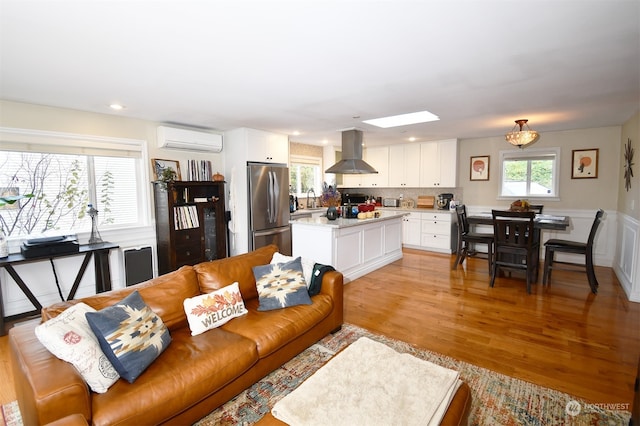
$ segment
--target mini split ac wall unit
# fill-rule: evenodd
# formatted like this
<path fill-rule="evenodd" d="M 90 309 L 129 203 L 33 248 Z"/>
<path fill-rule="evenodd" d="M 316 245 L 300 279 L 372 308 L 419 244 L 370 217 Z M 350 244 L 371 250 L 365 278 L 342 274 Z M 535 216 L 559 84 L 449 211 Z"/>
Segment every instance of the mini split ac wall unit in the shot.
<path fill-rule="evenodd" d="M 163 126 L 157 127 L 157 133 L 158 147 L 163 148 L 207 152 L 213 152 L 218 153 L 222 151 L 223 145 L 223 138 L 221 134 L 210 133 Z"/>

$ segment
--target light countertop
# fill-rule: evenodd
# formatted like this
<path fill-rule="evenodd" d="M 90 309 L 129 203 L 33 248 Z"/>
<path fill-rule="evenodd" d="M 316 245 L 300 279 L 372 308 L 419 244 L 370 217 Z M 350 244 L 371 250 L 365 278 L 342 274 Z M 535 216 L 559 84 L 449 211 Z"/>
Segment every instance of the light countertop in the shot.
<path fill-rule="evenodd" d="M 398 210 L 394 211 L 384 210 L 378 210 L 381 214 L 379 218 L 356 219 L 339 218 L 335 220 L 329 220 L 325 217 L 308 218 L 302 218 L 290 221 L 290 224 L 295 225 L 304 225 L 321 226 L 335 228 L 341 228 L 357 226 L 371 223 L 399 218 L 407 214 L 407 212 Z"/>
<path fill-rule="evenodd" d="M 416 207 L 412 208 L 392 207 L 376 207 L 376 210 L 387 211 L 397 211 L 415 213 L 447 213 L 455 215 L 456 213 L 454 209 L 453 211 L 446 209 L 438 209 L 437 207 L 431 208 L 420 208 Z"/>

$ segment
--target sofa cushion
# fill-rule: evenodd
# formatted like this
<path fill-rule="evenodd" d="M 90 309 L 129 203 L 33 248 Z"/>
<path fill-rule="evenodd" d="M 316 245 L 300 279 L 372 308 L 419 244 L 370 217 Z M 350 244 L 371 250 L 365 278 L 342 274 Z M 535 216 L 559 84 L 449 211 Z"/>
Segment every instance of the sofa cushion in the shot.
<path fill-rule="evenodd" d="M 303 275 L 307 286 L 309 288 L 312 278 L 313 270 L 315 263 L 313 260 L 302 257 L 300 259 L 302 266 Z M 273 264 L 284 263 L 292 261 L 296 259 L 295 257 L 291 256 L 287 256 L 278 252 L 273 255 L 270 263 Z"/>
<path fill-rule="evenodd" d="M 104 352 L 120 375 L 130 383 L 134 382 L 160 354 L 164 351 L 171 341 L 169 331 L 158 316 L 147 306 L 136 290 L 120 302 L 115 305 L 96 312 L 87 312 L 86 317 Z"/>
<path fill-rule="evenodd" d="M 184 300 L 184 307 L 189 323 L 192 337 L 211 329 L 219 327 L 232 319 L 246 314 L 247 312 L 237 282 L 219 290 Z"/>
<path fill-rule="evenodd" d="M 220 328 L 243 336 L 254 341 L 257 346 L 260 358 L 264 358 L 303 334 L 315 326 L 332 312 L 333 304 L 332 297 L 323 294 L 312 297 L 312 305 L 300 305 L 284 309 L 269 311 L 258 311 L 259 301 L 254 299 L 245 302 L 248 311 L 247 315 L 235 319 L 225 324 Z"/>
<path fill-rule="evenodd" d="M 274 253 L 278 251 L 278 247 L 274 245 L 270 245 L 258 249 L 252 252 L 239 255 L 210 262 L 204 262 L 194 266 L 201 293 L 209 293 L 231 284 L 234 282 L 238 282 L 244 301 L 258 297 L 255 279 L 251 267 L 268 264 L 272 258 Z"/>
<path fill-rule="evenodd" d="M 257 349 L 255 343 L 239 335 L 218 328 L 197 336 L 191 336 L 189 327 L 172 332 L 172 343 L 165 351 L 132 386 L 122 380 L 116 383 L 107 393 L 93 396 L 93 413 L 92 424 L 97 425 L 126 424 L 141 425 L 165 423 L 178 413 L 196 404 L 217 391 L 251 368 L 258 360 Z"/>
<path fill-rule="evenodd" d="M 300 257 L 290 262 L 255 266 L 253 270 L 256 280 L 256 285 L 259 297 L 259 306 L 258 310 L 263 311 L 278 309 L 304 304 L 311 304 L 306 283 L 303 276 L 302 267 Z"/>
<path fill-rule="evenodd" d="M 86 312 L 96 312 L 93 308 L 83 303 L 79 303 L 71 307 L 55 318 L 39 325 L 35 329 L 35 333 L 39 341 L 53 354 L 58 358 L 73 364 L 92 390 L 98 393 L 103 393 L 119 379 L 119 375 L 103 352 L 85 317 Z"/>
<path fill-rule="evenodd" d="M 167 327 L 171 330 L 189 326 L 183 307 L 183 299 L 201 294 L 194 268 L 190 266 L 185 266 L 177 270 L 142 283 L 122 289 L 97 294 L 82 299 L 83 302 L 98 310 L 114 305 L 134 291 L 138 291 L 148 305 L 162 320 Z M 57 303 L 42 309 L 42 317 L 45 321 L 58 315 L 69 307 L 79 302 L 78 300 Z"/>

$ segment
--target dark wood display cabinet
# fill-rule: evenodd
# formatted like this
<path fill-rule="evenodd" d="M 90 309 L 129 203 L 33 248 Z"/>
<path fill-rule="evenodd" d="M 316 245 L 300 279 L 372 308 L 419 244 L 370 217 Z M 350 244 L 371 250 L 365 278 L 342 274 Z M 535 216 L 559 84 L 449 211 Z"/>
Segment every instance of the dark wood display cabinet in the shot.
<path fill-rule="evenodd" d="M 226 257 L 227 251 L 224 188 L 224 182 L 214 181 L 175 181 L 173 182 L 154 182 L 155 209 L 157 241 L 158 271 L 160 275 L 173 271 L 184 265 L 192 265 L 202 262 Z"/>

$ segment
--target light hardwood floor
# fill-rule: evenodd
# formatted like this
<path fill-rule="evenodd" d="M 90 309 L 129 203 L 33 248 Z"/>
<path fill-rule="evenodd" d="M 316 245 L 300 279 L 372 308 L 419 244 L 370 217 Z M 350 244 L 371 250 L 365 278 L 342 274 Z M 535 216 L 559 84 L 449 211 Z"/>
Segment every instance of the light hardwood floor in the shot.
<path fill-rule="evenodd" d="M 630 412 L 634 385 L 640 352 L 640 303 L 629 302 L 611 268 L 597 267 L 596 274 L 600 284 L 597 296 L 591 293 L 584 273 L 554 271 L 551 286 L 534 285 L 530 296 L 523 278 L 497 278 L 493 288 L 489 287 L 489 276 L 485 259 L 472 258 L 456 271 L 450 270 L 454 257 L 405 249 L 403 259 L 345 285 L 345 322 L 495 371 L 577 396 L 594 403 L 626 403 Z"/>
<path fill-rule="evenodd" d="M 535 284 L 531 295 L 527 295 L 524 280 L 517 278 L 497 278 L 494 289 L 489 287 L 486 260 L 472 258 L 456 271 L 450 270 L 454 257 L 413 250 L 405 250 L 403 259 L 347 284 L 345 288 L 345 322 L 495 371 L 577 396 L 595 403 L 629 404 L 630 411 L 640 348 L 640 304 L 629 302 L 611 268 L 597 268 L 596 274 L 600 283 L 599 294 L 590 294 L 585 274 L 556 271 L 550 288 Z M 0 340 L 1 383 L 0 404 L 15 400 L 7 353 L 7 338 L 3 336 Z"/>

